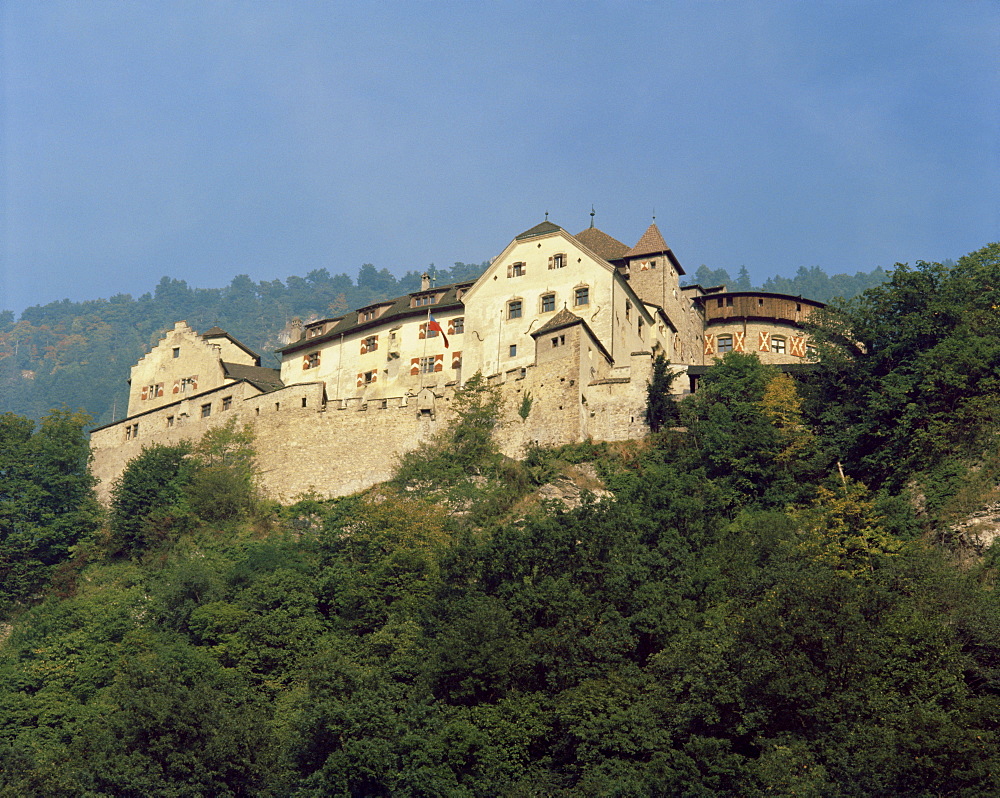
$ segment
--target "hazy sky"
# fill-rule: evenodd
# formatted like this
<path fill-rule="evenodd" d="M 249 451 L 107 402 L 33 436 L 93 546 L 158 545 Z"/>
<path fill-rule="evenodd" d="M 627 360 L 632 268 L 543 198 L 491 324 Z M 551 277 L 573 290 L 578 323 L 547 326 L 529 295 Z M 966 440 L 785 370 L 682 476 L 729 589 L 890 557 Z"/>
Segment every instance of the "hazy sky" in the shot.
<path fill-rule="evenodd" d="M 575 234 L 588 225 L 593 203 L 598 228 L 633 245 L 653 217 L 686 269 L 747 267 L 755 281 L 816 264 L 831 273 L 889 267 L 895 262 L 955 258 L 1000 238 L 1000 4 L 996 0 L 684 2 L 419 2 L 131 2 L 0 0 L 0 191 L 0 309 L 150 291 L 164 274 L 203 288 L 227 285 L 237 273 L 269 281 L 322 268 L 354 276 L 365 261 L 394 272 L 486 260 L 545 215 Z"/>

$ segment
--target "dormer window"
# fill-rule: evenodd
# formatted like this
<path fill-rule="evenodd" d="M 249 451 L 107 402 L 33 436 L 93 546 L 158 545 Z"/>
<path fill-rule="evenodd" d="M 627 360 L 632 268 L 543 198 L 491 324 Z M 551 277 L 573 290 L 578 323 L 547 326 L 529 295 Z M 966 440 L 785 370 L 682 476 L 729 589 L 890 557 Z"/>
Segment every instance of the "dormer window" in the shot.
<path fill-rule="evenodd" d="M 426 306 L 435 304 L 437 299 L 436 295 L 422 295 L 424 296 L 415 297 L 412 302 L 412 306 L 415 307 Z"/>
<path fill-rule="evenodd" d="M 375 320 L 377 317 L 377 309 L 373 308 L 359 311 L 359 323 L 363 323 Z"/>
<path fill-rule="evenodd" d="M 323 334 L 324 330 L 324 325 L 320 324 L 307 328 L 306 337 L 308 339 L 314 338 L 319 336 Z"/>

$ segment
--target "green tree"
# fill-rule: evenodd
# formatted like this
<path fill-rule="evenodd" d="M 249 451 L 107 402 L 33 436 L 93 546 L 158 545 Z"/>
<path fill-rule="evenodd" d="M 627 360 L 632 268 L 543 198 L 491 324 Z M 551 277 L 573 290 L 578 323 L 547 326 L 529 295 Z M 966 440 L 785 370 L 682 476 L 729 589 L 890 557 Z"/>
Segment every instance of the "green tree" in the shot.
<path fill-rule="evenodd" d="M 93 491 L 93 479 L 88 470 L 90 451 L 82 429 L 90 420 L 87 415 L 64 410 L 52 410 L 36 428 L 30 420 L 7 413 L 0 416 L 0 604 L 27 597 L 44 583 L 57 565 L 70 557 L 74 545 L 95 532 L 99 514 Z"/>
<path fill-rule="evenodd" d="M 184 443 L 174 446 L 155 444 L 143 448 L 140 454 L 130 461 L 112 487 L 109 523 L 111 537 L 110 542 L 112 551 L 125 554 L 138 553 L 162 541 L 169 531 L 173 521 L 187 512 L 182 503 L 185 488 L 190 479 L 191 467 L 187 459 L 192 447 Z"/>
<path fill-rule="evenodd" d="M 252 514 L 258 506 L 258 499 L 254 465 L 255 450 L 253 428 L 248 424 L 241 428 L 234 418 L 225 424 L 207 431 L 193 448 L 191 477 L 185 491 L 191 509 L 203 520 L 220 521 L 244 518 Z"/>
<path fill-rule="evenodd" d="M 647 386 L 647 407 L 646 416 L 647 422 L 652 432 L 656 432 L 680 418 L 676 401 L 672 400 L 671 389 L 674 376 L 670 369 L 670 363 L 662 352 L 657 352 L 653 362 L 651 379 Z"/>

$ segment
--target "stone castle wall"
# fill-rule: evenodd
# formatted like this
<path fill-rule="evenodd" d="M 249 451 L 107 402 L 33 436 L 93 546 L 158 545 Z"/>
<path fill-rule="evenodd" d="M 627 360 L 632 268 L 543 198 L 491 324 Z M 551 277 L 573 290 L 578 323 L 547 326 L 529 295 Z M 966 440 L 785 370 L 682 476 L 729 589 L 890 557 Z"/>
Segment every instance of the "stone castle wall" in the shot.
<path fill-rule="evenodd" d="M 450 422 L 456 382 L 417 393 L 366 401 L 360 398 L 325 402 L 323 383 L 304 383 L 267 393 L 258 393 L 247 382 L 191 398 L 193 405 L 214 404 L 210 417 L 191 416 L 183 423 L 167 427 L 167 418 L 179 416 L 176 404 L 95 431 L 92 435 L 93 472 L 99 480 L 98 495 L 107 504 L 112 486 L 127 464 L 149 443 L 171 445 L 200 438 L 206 430 L 235 418 L 254 427 L 260 487 L 268 498 L 287 503 L 307 494 L 330 497 L 350 494 L 391 478 L 401 454 L 428 440 Z M 587 339 L 578 328 L 567 331 L 567 343 L 536 364 L 490 377 L 489 384 L 501 386 L 505 398 L 504 424 L 497 436 L 503 454 L 519 459 L 531 444 L 550 446 L 586 440 L 618 440 L 640 437 L 648 431 L 644 420 L 645 390 L 651 363 L 650 353 L 633 354 L 632 363 L 637 379 L 619 376 L 588 382 L 590 367 L 586 352 Z M 233 397 L 229 410 L 216 411 L 223 394 Z M 125 427 L 139 423 L 139 436 L 126 438 Z"/>

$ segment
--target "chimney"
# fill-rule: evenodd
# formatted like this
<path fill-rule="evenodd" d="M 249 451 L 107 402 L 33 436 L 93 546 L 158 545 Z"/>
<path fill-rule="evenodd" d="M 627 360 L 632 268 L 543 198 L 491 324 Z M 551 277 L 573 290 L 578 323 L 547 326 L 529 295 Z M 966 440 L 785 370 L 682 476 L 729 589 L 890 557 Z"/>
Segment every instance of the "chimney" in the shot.
<path fill-rule="evenodd" d="M 430 289 L 431 285 L 430 279 L 430 275 L 425 271 L 421 276 L 421 291 L 425 291 Z"/>

